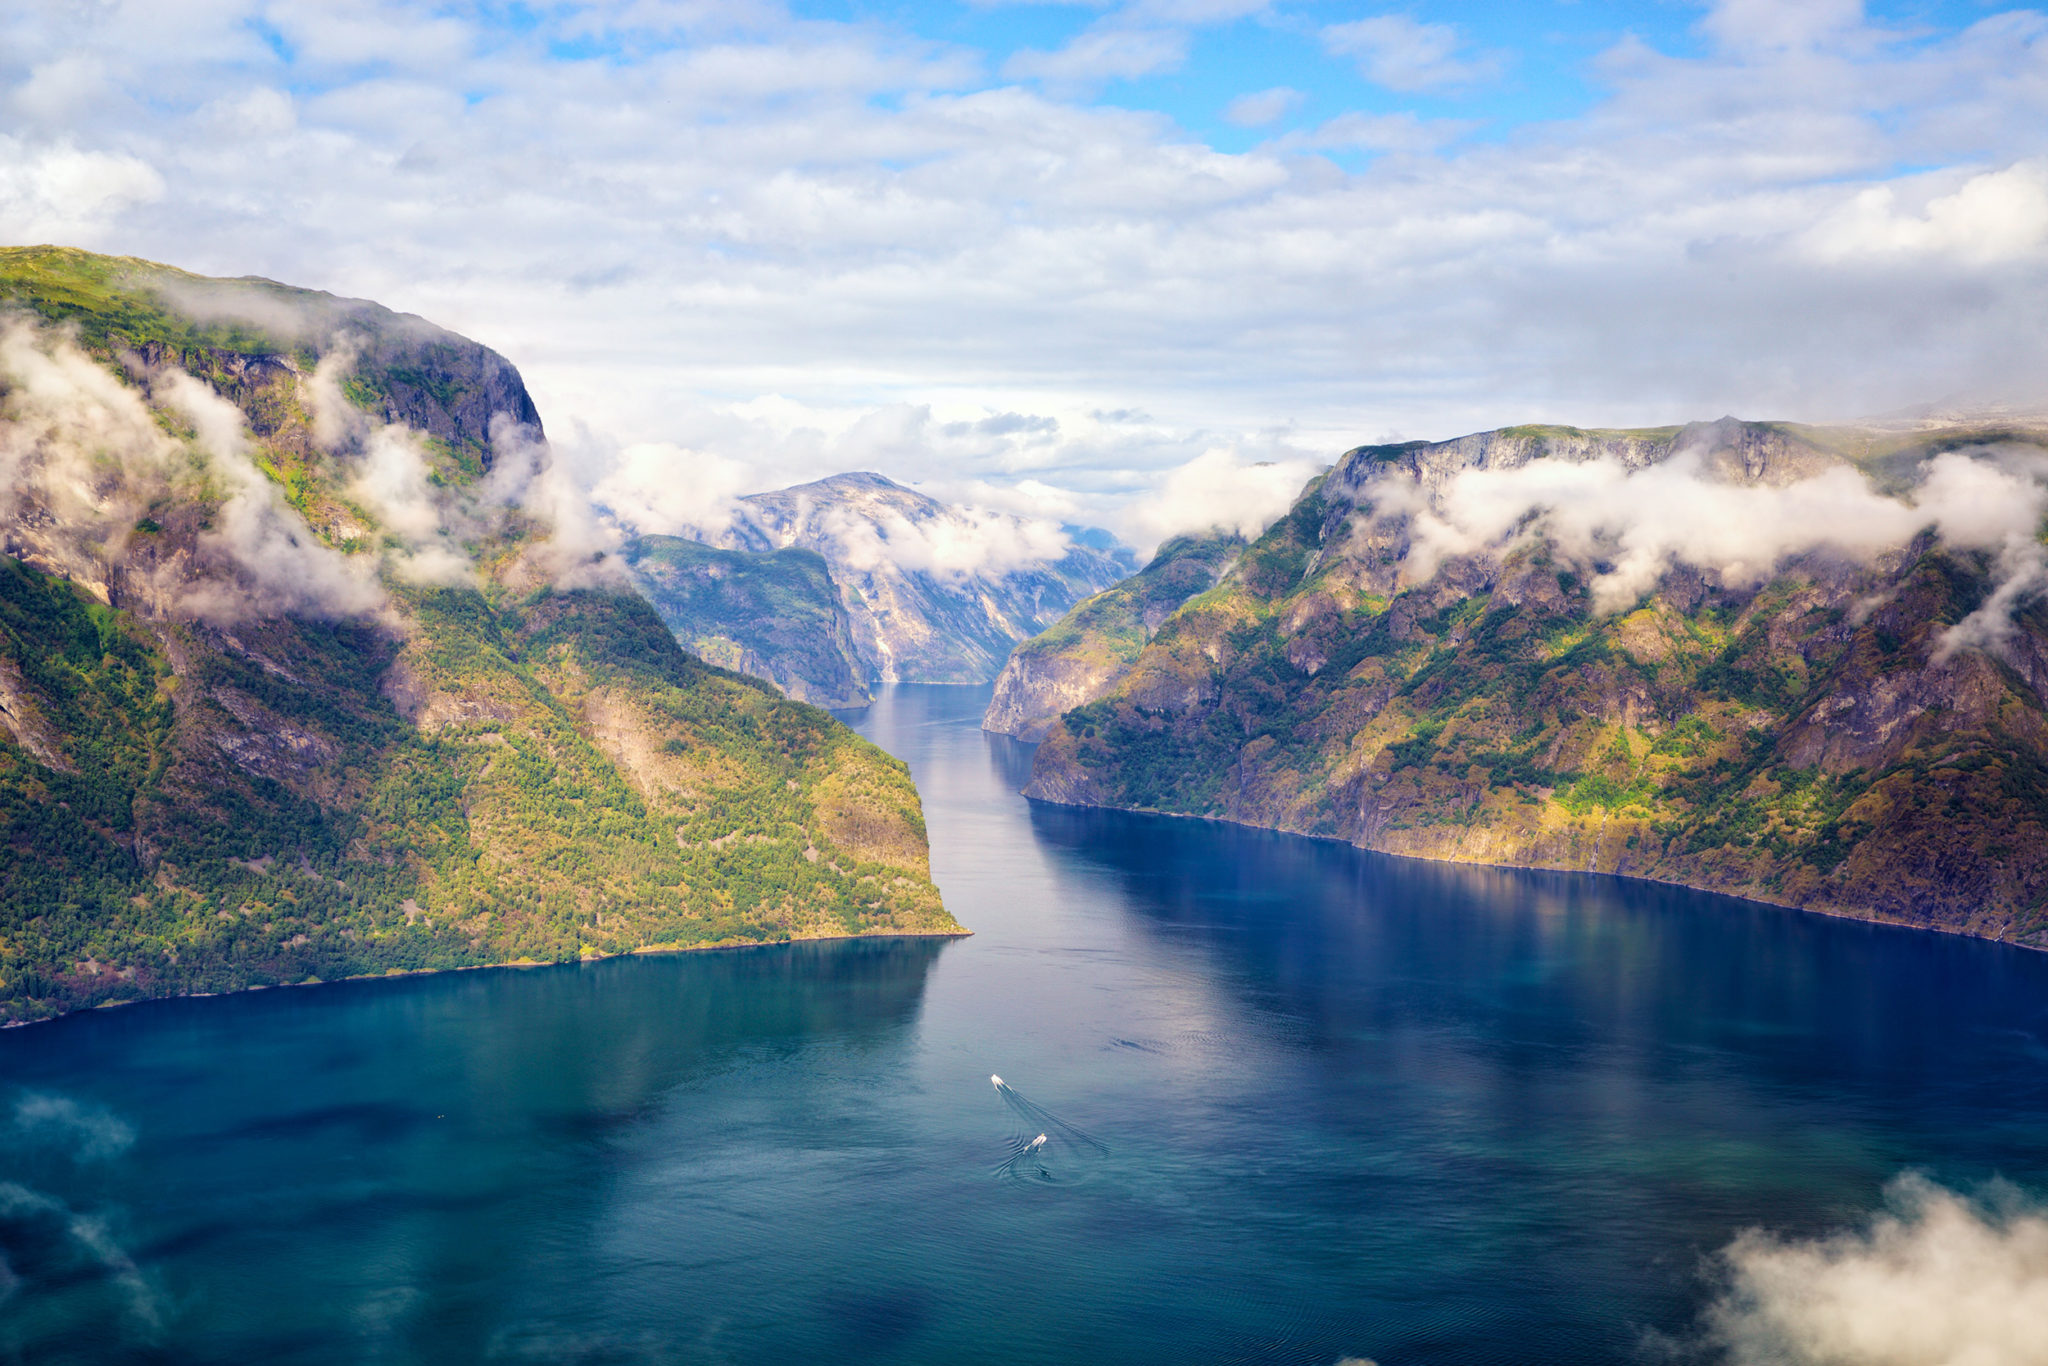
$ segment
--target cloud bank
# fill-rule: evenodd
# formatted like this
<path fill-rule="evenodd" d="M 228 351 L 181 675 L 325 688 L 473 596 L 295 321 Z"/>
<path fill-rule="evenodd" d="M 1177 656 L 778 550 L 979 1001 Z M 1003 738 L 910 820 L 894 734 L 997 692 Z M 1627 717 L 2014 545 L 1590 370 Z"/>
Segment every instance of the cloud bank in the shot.
<path fill-rule="evenodd" d="M 1387 428 L 1449 434 L 1533 419 L 1625 426 L 1721 413 L 1825 418 L 1958 394 L 2038 394 L 2048 363 L 2048 217 L 2040 129 L 2048 120 L 2048 16 L 1998 5 L 1905 31 L 1853 3 L 1770 5 L 1734 0 L 1646 15 L 1643 31 L 1585 30 L 1575 58 L 1516 49 L 1476 10 L 1455 29 L 1420 12 L 1365 13 L 1327 30 L 1286 5 L 1110 3 L 1006 51 L 981 26 L 899 16 L 826 23 L 778 6 L 599 3 L 519 11 L 385 1 L 340 7 L 230 0 L 175 7 L 125 0 L 85 8 L 0 1 L 10 41 L 0 56 L 0 239 L 72 241 L 233 276 L 250 271 L 382 300 L 450 324 L 517 358 L 558 430 L 580 423 L 619 450 L 664 443 L 754 465 L 755 452 L 702 429 L 754 423 L 772 401 L 779 430 L 842 433 L 857 415 L 927 409 L 933 428 L 1013 411 L 1057 420 L 1062 440 L 1028 453 L 933 438 L 951 478 L 1067 489 L 1100 521 L 1155 477 L 1217 445 L 1252 450 L 1277 430 L 1303 449 L 1334 453 Z M 1240 34 L 1286 48 L 1289 87 L 1202 65 Z M 1165 103 L 1173 71 L 1215 92 L 1215 130 Z M 1568 93 L 1510 118 L 1498 76 Z M 1088 414 L 1124 409 L 1155 415 L 1125 432 L 1091 429 Z M 753 478 L 754 489 L 827 471 Z"/>
<path fill-rule="evenodd" d="M 2035 535 L 2048 508 L 2048 470 L 2034 454 L 1952 451 L 1933 457 L 1909 497 L 1888 497 L 1846 464 L 1779 485 L 1733 483 L 1708 471 L 1706 448 L 1694 447 L 1657 464 L 1632 470 L 1611 456 L 1584 462 L 1542 458 L 1512 469 L 1462 469 L 1433 498 L 1410 480 L 1389 479 L 1371 485 L 1375 517 L 1406 517 L 1413 545 L 1402 574 L 1409 582 L 1426 582 L 1449 557 L 1503 548 L 1541 534 L 1565 559 L 1589 572 L 1596 610 L 1610 612 L 1632 606 L 1675 564 L 1682 563 L 1713 572 L 1732 587 L 1760 585 L 1793 556 L 1824 550 L 1865 564 L 1931 530 L 1951 547 L 1997 552 L 1998 588 L 1992 601 L 1956 628 L 1950 645 L 1996 643 L 2013 606 L 2042 585 L 2044 562 Z"/>
<path fill-rule="evenodd" d="M 2048 1360 L 2048 1216 L 2009 1187 L 1993 1187 L 1981 1200 L 1968 1199 L 1910 1175 L 1891 1185 L 1887 1209 L 1863 1228 L 1812 1241 L 1786 1241 L 1761 1232 L 1746 1233 L 1721 1255 L 1728 1288 L 1707 1314 L 1709 1342 L 1731 1366 L 2035 1366 Z"/>

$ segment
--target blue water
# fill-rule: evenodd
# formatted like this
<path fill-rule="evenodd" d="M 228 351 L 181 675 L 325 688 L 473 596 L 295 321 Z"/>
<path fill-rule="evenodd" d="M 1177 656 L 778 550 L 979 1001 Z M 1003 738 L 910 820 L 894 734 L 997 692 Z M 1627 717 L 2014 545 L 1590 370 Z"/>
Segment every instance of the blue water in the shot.
<path fill-rule="evenodd" d="M 1856 1222 L 1909 1167 L 1965 1191 L 1995 1175 L 2048 1192 L 2048 954 L 1809 916 L 1613 879 L 1441 867 L 1216 825 L 1032 807 L 1017 797 L 1029 751 L 976 729 L 985 690 L 897 688 L 857 723 L 914 766 L 927 807 L 937 880 L 973 939 L 809 945 L 275 991 L 96 1012 L 0 1036 L 0 1361 L 30 1362 L 1055 1362 L 1492 1363 L 1645 1361 L 1647 1333 L 1684 1336 L 1713 1292 L 1707 1259 L 1743 1227 L 1809 1234 Z"/>

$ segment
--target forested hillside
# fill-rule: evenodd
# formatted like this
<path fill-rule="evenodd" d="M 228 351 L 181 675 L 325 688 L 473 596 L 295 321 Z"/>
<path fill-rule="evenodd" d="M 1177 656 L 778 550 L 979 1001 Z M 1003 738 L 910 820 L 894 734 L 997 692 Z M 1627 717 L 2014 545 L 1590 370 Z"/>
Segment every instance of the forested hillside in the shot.
<path fill-rule="evenodd" d="M 1212 532 L 1176 537 L 1161 545 L 1150 562 L 1135 575 L 1081 602 L 1051 627 L 1017 646 L 999 674 L 983 728 L 1029 741 L 1041 741 L 1064 712 L 1104 695 L 1136 663 L 1145 644 L 1185 601 L 1213 587 L 1244 547 L 1243 538 L 1233 533 Z"/>
<path fill-rule="evenodd" d="M 1675 881 L 1816 909 L 2048 944 L 2048 566 L 2040 536 L 2048 436 L 2030 427 L 1827 429 L 1727 422 L 1634 433 L 1528 428 L 1352 451 L 1245 553 L 1219 586 L 1181 607 L 1107 696 L 1069 712 L 1038 752 L 1030 793 L 1043 799 L 1214 816 L 1433 858 L 1600 871 Z"/>
<path fill-rule="evenodd" d="M 482 346 L 376 306 L 255 281 L 210 281 L 146 263 L 41 247 L 0 252 L 0 463 L 0 886 L 0 1019 L 33 1019 L 79 1005 L 367 973 L 834 934 L 958 932 L 929 879 L 921 811 L 906 769 L 819 711 L 689 656 L 578 522 L 516 370 Z"/>

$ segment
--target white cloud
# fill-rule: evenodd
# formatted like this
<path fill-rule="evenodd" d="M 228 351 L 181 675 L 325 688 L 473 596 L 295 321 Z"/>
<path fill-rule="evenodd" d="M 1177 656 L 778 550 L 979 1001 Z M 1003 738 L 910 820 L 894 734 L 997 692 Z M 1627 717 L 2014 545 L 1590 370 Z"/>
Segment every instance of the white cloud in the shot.
<path fill-rule="evenodd" d="M 1239 127 L 1250 128 L 1265 127 L 1277 122 L 1300 105 L 1306 97 L 1299 91 L 1283 86 L 1245 94 L 1233 99 L 1224 109 L 1223 116 L 1227 122 Z"/>
<path fill-rule="evenodd" d="M 375 557 L 345 555 L 324 544 L 251 460 L 242 412 L 208 385 L 181 371 L 170 370 L 154 380 L 153 395 L 191 422 L 224 495 L 215 523 L 199 537 L 201 548 L 223 554 L 246 573 L 243 582 L 229 582 L 213 578 L 195 580 L 185 593 L 185 609 L 218 622 L 282 612 L 327 616 L 374 614 L 385 606 L 386 596 L 377 581 Z"/>
<path fill-rule="evenodd" d="M 1810 49 L 1832 38 L 1855 37 L 1864 29 L 1863 0 L 1715 0 L 1699 27 L 1727 48 L 1740 51 L 1774 51 Z"/>
<path fill-rule="evenodd" d="M 1153 492 L 1134 501 L 1119 521 L 1126 540 L 1147 551 L 1173 535 L 1223 529 L 1252 539 L 1286 512 L 1319 467 L 1312 460 L 1301 458 L 1249 461 L 1233 450 L 1213 449 L 1166 473 Z"/>
<path fill-rule="evenodd" d="M 1161 28 L 1133 28 L 1117 25 L 1092 27 L 1056 51 L 1020 50 L 1004 64 L 1003 74 L 1010 79 L 1040 81 L 1061 88 L 1088 88 L 1109 80 L 1134 79 L 1177 68 L 1186 60 L 1190 40 L 1184 30 Z"/>
<path fill-rule="evenodd" d="M 1464 56 L 1465 41 L 1455 25 L 1424 23 L 1406 15 L 1389 13 L 1324 28 L 1321 34 L 1325 47 L 1335 54 L 1358 58 L 1361 72 L 1373 82 L 1394 91 L 1407 92 L 1465 86 L 1493 77 L 1500 69 L 1500 59 L 1494 55 Z"/>
<path fill-rule="evenodd" d="M 1776 485 L 1733 483 L 1708 471 L 1706 447 L 1697 445 L 1657 464 L 1631 470 L 1612 457 L 1580 462 L 1545 458 L 1512 468 L 1460 470 L 1433 498 L 1414 482 L 1396 476 L 1368 485 L 1376 517 L 1408 517 L 1413 546 L 1402 573 L 1411 582 L 1426 582 L 1448 557 L 1504 547 L 1524 537 L 1545 536 L 1567 560 L 1591 570 L 1595 609 L 1614 612 L 1634 604 L 1676 562 L 1712 571 L 1730 585 L 1751 586 L 1766 580 L 1788 557 L 1822 549 L 1865 562 L 1931 528 L 1951 547 L 2007 552 L 2000 580 L 2009 586 L 2034 563 L 2011 548 L 2030 542 L 2048 506 L 2039 468 L 2016 467 L 1981 453 L 1949 452 L 1934 457 L 1910 501 L 1881 494 L 1851 466 L 1835 466 L 1796 481 Z M 1991 643 L 1999 627 L 1989 617 L 1954 643 Z M 1999 599 L 2000 621 L 2023 589 L 2017 587 Z"/>
<path fill-rule="evenodd" d="M 1835 416 L 1965 391 L 2038 392 L 2048 367 L 2039 130 L 2048 120 L 2048 18 L 2014 10 L 1947 37 L 1898 39 L 1846 7 L 1720 6 L 1701 25 L 1702 51 L 1677 57 L 1625 42 L 1593 68 L 1597 97 L 1584 113 L 1482 139 L 1399 106 L 1346 112 L 1238 155 L 1216 152 L 1158 113 L 1082 103 L 1061 94 L 1180 62 L 1190 24 L 1249 12 L 1251 5 L 1108 13 L 1059 58 L 1041 53 L 997 83 L 998 58 L 888 27 L 799 20 L 771 5 L 622 3 L 538 11 L 534 33 L 487 31 L 483 12 L 395 3 L 281 10 L 286 54 L 261 40 L 259 0 L 176 7 L 110 0 L 95 22 L 65 6 L 11 5 L 0 83 L 19 119 L 0 140 L 0 237 L 105 246 L 223 275 L 250 272 L 379 299 L 480 337 L 520 363 L 553 430 L 585 423 L 607 450 L 662 444 L 737 463 L 758 488 L 871 462 L 896 478 L 1068 488 L 1091 521 L 1212 445 L 1252 451 L 1275 429 L 1295 446 L 1333 454 L 1376 430 L 1453 434 L 1532 418 L 1614 426 L 1712 415 Z M 1492 59 L 1441 26 L 1380 13 L 1337 39 L 1396 83 L 1451 91 Z M 1056 437 L 948 435 L 941 427 L 1004 411 L 1058 419 Z M 1395 151 L 1354 172 L 1314 151 Z M 603 59 L 559 60 L 548 46 L 588 40 Z M 1118 409 L 1155 414 L 1149 423 L 1090 422 Z M 850 436 L 861 414 L 898 414 Z"/>
<path fill-rule="evenodd" d="M 1952 193 L 1931 198 L 1922 213 L 1899 212 L 1897 188 L 1879 185 L 1860 192 L 1803 235 L 1802 245 L 1814 258 L 1828 263 L 1919 256 L 1947 257 L 1972 266 L 2039 257 L 2048 245 L 2048 166 L 2032 160 L 1971 177 Z"/>
<path fill-rule="evenodd" d="M 875 514 L 853 509 L 831 508 L 823 512 L 823 528 L 838 548 L 834 559 L 859 573 L 871 573 L 887 565 L 904 572 L 928 574 L 941 581 L 957 585 L 971 578 L 990 578 L 1046 566 L 1064 557 L 1071 549 L 1070 539 L 1057 525 L 1039 519 L 1020 518 L 985 508 L 949 508 L 944 514 L 917 521 L 891 510 Z"/>
<path fill-rule="evenodd" d="M 1375 115 L 1352 112 L 1335 117 L 1316 127 L 1283 137 L 1275 143 L 1275 149 L 1348 150 L 1419 152 L 1434 150 L 1472 128 L 1470 122 L 1442 119 L 1421 119 L 1409 112 Z"/>
<path fill-rule="evenodd" d="M 0 220 L 17 241 L 94 239 L 121 210 L 162 199 L 168 189 L 162 176 L 151 166 L 135 156 L 80 149 L 67 141 L 33 147 L 16 138 L 0 135 Z"/>
<path fill-rule="evenodd" d="M 599 457 L 599 476 L 592 491 L 593 498 L 625 523 L 644 533 L 686 534 L 729 524 L 740 496 L 757 490 L 751 470 L 740 461 L 667 443 L 636 443 Z"/>
<path fill-rule="evenodd" d="M 1982 1201 L 1966 1200 L 1919 1177 L 1905 1177 L 1889 1189 L 1889 1208 L 1861 1229 L 1815 1240 L 1787 1241 L 1757 1231 L 1745 1234 L 1723 1253 L 1729 1288 L 1708 1313 L 1710 1337 L 1732 1366 L 2035 1366 L 2048 1361 L 2048 1218 L 2009 1188 L 1993 1188 Z"/>

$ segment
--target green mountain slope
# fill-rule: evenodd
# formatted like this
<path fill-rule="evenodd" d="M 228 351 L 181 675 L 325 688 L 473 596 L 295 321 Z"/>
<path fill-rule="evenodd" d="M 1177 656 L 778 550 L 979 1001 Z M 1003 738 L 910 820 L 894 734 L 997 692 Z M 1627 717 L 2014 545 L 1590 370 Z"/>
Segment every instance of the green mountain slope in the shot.
<path fill-rule="evenodd" d="M 89 1004 L 346 975 L 832 934 L 959 932 L 930 883 L 921 810 L 906 769 L 819 711 L 686 654 L 619 568 L 577 540 L 517 371 L 484 347 L 375 306 L 258 282 L 211 282 L 153 265 L 53 249 L 0 252 L 0 290 L 16 311 L 0 321 L 0 678 L 0 1020 L 32 1019 Z"/>
<path fill-rule="evenodd" d="M 1029 741 L 1041 741 L 1064 712 L 1102 696 L 1129 670 L 1160 626 L 1187 600 L 1213 587 L 1244 547 L 1244 539 L 1234 534 L 1215 533 L 1174 538 L 1163 545 L 1139 573 L 1081 602 L 1047 630 L 1016 646 L 999 675 L 982 728 Z"/>
<path fill-rule="evenodd" d="M 2036 469 L 2048 437 L 2029 430 L 1829 431 L 1728 423 L 1625 434 L 1529 428 L 1352 452 L 1249 549 L 1223 582 L 1172 617 L 1108 696 L 1070 712 L 1037 753 L 1030 796 L 1210 816 L 1433 858 L 1609 872 L 1676 881 L 1801 907 L 2048 944 L 2048 613 L 2030 586 L 2041 543 L 2032 529 L 1993 549 L 1917 531 L 1903 508 L 1897 545 L 1855 554 L 1822 545 L 1736 570 L 1659 561 L 1638 593 L 1623 576 L 1642 528 L 1623 525 L 1589 554 L 1561 538 L 1576 509 L 1601 495 L 1586 470 L 1666 472 L 1682 453 L 1700 472 L 1666 501 L 1674 536 L 1750 533 L 1712 504 L 1731 489 L 1780 496 L 1793 508 L 1820 489 L 1869 513 L 1879 490 L 1910 492 L 1935 509 L 1941 452 L 1980 448 L 1973 472 Z M 1573 492 L 1499 540 L 1429 559 L 1423 517 L 1473 490 L 1466 471 L 1549 481 Z M 1814 538 L 1853 542 L 1867 531 L 1815 515 Z M 1954 505 L 1979 517 L 1999 500 L 1980 497 Z"/>
<path fill-rule="evenodd" d="M 823 556 L 799 547 L 763 552 L 723 550 L 679 537 L 649 535 L 632 539 L 622 551 L 643 592 L 681 642 L 707 661 L 773 682 L 788 696 L 825 708 L 863 707 L 872 700 L 866 681 L 855 665 L 855 648 L 847 616 Z"/>

